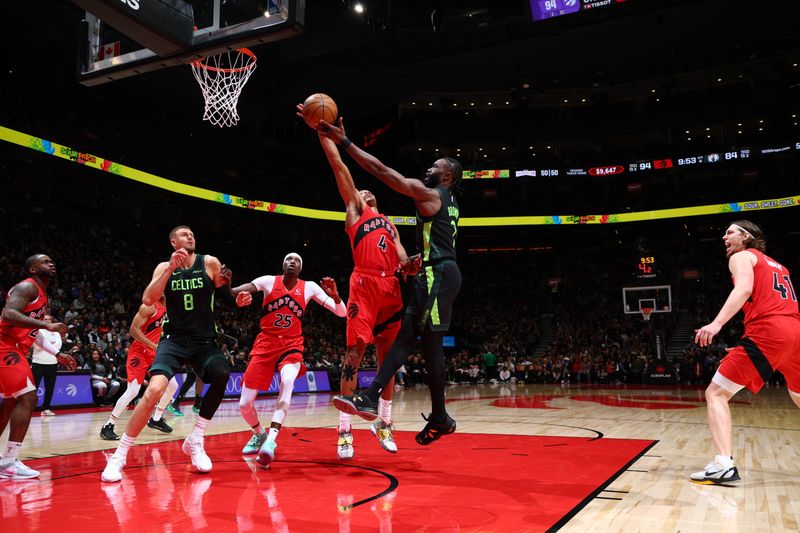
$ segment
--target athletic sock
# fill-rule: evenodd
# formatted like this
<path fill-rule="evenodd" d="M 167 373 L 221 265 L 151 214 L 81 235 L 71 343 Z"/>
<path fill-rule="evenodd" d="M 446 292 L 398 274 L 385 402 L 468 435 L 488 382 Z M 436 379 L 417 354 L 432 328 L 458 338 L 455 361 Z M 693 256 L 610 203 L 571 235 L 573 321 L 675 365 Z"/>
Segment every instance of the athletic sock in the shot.
<path fill-rule="evenodd" d="M 9 462 L 13 462 L 14 459 L 18 458 L 22 444 L 21 442 L 11 441 L 9 440 L 4 454 L 3 455 L 3 462 L 7 463 Z"/>
<path fill-rule="evenodd" d="M 157 406 L 152 416 L 152 420 L 155 422 L 159 421 L 162 417 L 165 410 L 165 408 L 163 409 L 158 406 Z"/>
<path fill-rule="evenodd" d="M 715 455 L 715 461 L 722 467 L 727 469 L 733 467 L 734 465 L 733 457 L 731 456 L 719 455 Z"/>
<path fill-rule="evenodd" d="M 379 416 L 381 420 L 386 424 L 391 424 L 391 409 L 392 401 L 381 398 L 379 400 Z"/>
<path fill-rule="evenodd" d="M 351 415 L 340 411 L 339 416 L 339 421 L 338 432 L 346 432 L 350 431 L 351 427 Z"/>
<path fill-rule="evenodd" d="M 269 430 L 269 433 L 267 438 L 267 442 L 275 442 L 279 432 L 279 429 L 271 427 Z"/>
<path fill-rule="evenodd" d="M 203 438 L 206 430 L 209 424 L 210 424 L 210 420 L 199 416 L 196 420 L 194 427 L 190 434 L 190 437 L 197 438 Z"/>
<path fill-rule="evenodd" d="M 114 455 L 120 458 L 125 459 L 127 456 L 129 449 L 134 445 L 136 438 L 128 436 L 126 432 L 121 438 L 117 449 L 114 453 Z"/>

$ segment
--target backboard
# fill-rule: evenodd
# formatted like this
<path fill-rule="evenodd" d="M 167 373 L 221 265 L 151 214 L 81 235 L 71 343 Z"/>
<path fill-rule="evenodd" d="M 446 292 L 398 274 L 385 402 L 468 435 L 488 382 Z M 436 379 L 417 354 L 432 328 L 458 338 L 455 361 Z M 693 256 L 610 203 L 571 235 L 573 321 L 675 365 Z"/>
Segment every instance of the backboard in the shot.
<path fill-rule="evenodd" d="M 91 86 L 178 65 L 188 65 L 198 59 L 215 55 L 231 50 L 280 40 L 302 33 L 306 0 L 71 0 L 86 11 L 81 31 L 78 80 L 82 85 Z"/>
<path fill-rule="evenodd" d="M 652 313 L 667 313 L 672 312 L 671 291 L 671 285 L 659 285 L 657 286 L 623 287 L 622 292 L 623 310 L 624 314 L 641 314 L 641 308 L 653 308 Z"/>

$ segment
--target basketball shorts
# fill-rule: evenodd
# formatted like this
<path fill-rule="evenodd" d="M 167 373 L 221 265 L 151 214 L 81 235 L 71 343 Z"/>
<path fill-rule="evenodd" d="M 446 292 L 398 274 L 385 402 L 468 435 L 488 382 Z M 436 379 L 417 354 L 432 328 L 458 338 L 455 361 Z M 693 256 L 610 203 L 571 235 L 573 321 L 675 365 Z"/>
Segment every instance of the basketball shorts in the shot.
<path fill-rule="evenodd" d="M 12 347 L 0 345 L 0 395 L 4 398 L 16 398 L 31 391 L 35 391 L 36 389 L 31 368 L 26 358 L 20 349 L 16 346 Z"/>
<path fill-rule="evenodd" d="M 720 364 L 718 372 L 727 379 L 746 388 L 756 394 L 776 370 L 780 370 L 784 376 L 789 390 L 796 394 L 800 394 L 800 319 L 792 316 L 769 316 L 745 326 L 745 333 L 739 346 L 730 351 Z"/>
<path fill-rule="evenodd" d="M 356 346 L 360 340 L 362 344 L 373 344 L 377 336 L 390 342 L 397 336 L 403 314 L 403 305 L 399 279 L 393 275 L 382 276 L 358 271 L 351 273 L 347 313 L 346 342 L 348 346 Z"/>
<path fill-rule="evenodd" d="M 149 371 L 151 376 L 158 375 L 163 375 L 170 379 L 174 376 L 176 370 L 183 366 L 191 367 L 197 375 L 205 382 L 210 382 L 210 377 L 205 374 L 208 364 L 216 358 L 225 359 L 216 339 L 173 335 L 169 335 L 161 338 L 156 350 L 154 361 Z"/>
<path fill-rule="evenodd" d="M 461 288 L 462 278 L 459 267 L 455 261 L 446 260 L 436 264 L 424 266 L 416 276 L 411 300 L 407 308 L 406 313 L 417 317 L 420 330 L 430 327 L 431 332 L 445 332 L 449 329 L 452 316 L 453 303 Z"/>
<path fill-rule="evenodd" d="M 148 371 L 154 362 L 155 356 L 155 352 L 137 343 L 132 346 L 128 351 L 126 364 L 127 378 L 129 382 L 136 381 L 142 385 L 148 373 Z"/>
<path fill-rule="evenodd" d="M 265 335 L 261 333 L 257 338 L 250 355 L 250 359 L 243 378 L 243 385 L 251 389 L 262 391 L 268 391 L 276 372 L 280 373 L 281 368 L 288 364 L 300 363 L 300 371 L 297 377 L 303 376 L 308 370 L 303 362 L 304 342 L 303 337 L 282 338 Z"/>

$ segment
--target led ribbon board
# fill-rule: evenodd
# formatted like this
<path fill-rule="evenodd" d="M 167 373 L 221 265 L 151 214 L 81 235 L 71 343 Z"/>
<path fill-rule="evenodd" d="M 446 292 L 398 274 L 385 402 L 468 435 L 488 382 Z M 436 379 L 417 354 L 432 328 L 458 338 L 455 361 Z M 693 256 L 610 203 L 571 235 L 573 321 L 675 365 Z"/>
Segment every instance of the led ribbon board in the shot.
<path fill-rule="evenodd" d="M 161 177 L 43 139 L 0 126 L 0 139 L 15 144 L 148 185 L 187 196 L 247 209 L 320 220 L 345 221 L 345 212 L 313 209 L 251 199 L 189 185 Z M 481 227 L 539 225 L 605 224 L 648 221 L 707 215 L 739 213 L 800 206 L 800 195 L 786 197 L 749 201 L 615 214 L 488 217 L 463 217 L 458 224 L 463 227 Z M 395 225 L 415 225 L 415 216 L 388 216 Z"/>

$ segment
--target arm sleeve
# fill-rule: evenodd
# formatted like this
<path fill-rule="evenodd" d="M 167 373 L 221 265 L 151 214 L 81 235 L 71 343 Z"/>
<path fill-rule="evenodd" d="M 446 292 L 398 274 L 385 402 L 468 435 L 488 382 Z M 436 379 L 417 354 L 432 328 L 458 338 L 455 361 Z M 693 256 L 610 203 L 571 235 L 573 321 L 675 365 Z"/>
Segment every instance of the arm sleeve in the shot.
<path fill-rule="evenodd" d="M 313 282 L 306 282 L 306 293 L 308 297 L 335 314 L 340 317 L 344 317 L 346 313 L 346 306 L 342 299 L 337 305 L 333 299 L 324 292 L 320 286 Z"/>
<path fill-rule="evenodd" d="M 274 285 L 274 276 L 267 275 L 256 278 L 251 283 L 259 290 L 267 294 L 271 292 Z"/>
<path fill-rule="evenodd" d="M 41 328 L 38 332 L 34 342 L 34 344 L 49 354 L 55 356 L 59 353 L 60 343 L 56 344 L 52 338 L 47 335 L 47 330 L 41 330 Z"/>

